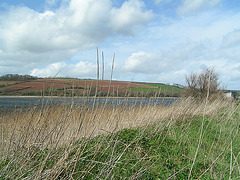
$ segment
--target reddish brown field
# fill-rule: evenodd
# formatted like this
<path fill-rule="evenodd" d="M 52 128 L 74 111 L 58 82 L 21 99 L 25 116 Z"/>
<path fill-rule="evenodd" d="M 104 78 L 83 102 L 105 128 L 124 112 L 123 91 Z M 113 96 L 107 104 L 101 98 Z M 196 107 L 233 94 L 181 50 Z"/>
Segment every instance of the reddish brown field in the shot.
<path fill-rule="evenodd" d="M 0 90 L 9 91 L 24 92 L 28 91 L 41 90 L 46 90 L 51 88 L 58 89 L 68 88 L 77 87 L 87 88 L 88 87 L 96 87 L 103 92 L 109 92 L 107 91 L 114 92 L 112 91 L 125 92 L 131 92 L 125 88 L 139 87 L 152 88 L 154 87 L 150 86 L 144 85 L 133 83 L 125 81 L 109 81 L 103 80 L 105 81 L 89 80 L 79 80 L 75 79 L 71 80 L 72 79 L 67 80 L 61 79 L 37 79 L 37 80 L 25 82 L 21 81 L 0 81 L 0 82 L 5 83 L 12 83 L 12 84 L 2 87 L 0 87 Z M 77 90 L 82 91 L 82 88 Z"/>

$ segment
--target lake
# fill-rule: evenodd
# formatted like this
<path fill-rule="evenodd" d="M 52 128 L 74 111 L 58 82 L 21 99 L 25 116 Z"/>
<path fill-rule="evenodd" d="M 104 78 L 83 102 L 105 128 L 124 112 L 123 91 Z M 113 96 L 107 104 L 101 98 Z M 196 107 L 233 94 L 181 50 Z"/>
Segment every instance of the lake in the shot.
<path fill-rule="evenodd" d="M 169 106 L 173 103 L 179 100 L 179 98 L 86 98 L 82 97 L 74 98 L 68 97 L 66 98 L 52 97 L 5 97 L 0 97 L 0 112 L 5 111 L 12 111 L 16 109 L 22 109 L 24 110 L 34 106 L 38 106 L 41 107 L 42 105 L 46 105 L 46 103 L 53 105 L 57 103 L 66 103 L 71 104 L 73 101 L 75 105 L 80 105 L 80 106 L 84 105 L 93 106 L 93 104 L 107 104 L 113 106 L 121 105 L 121 104 L 129 106 L 135 106 L 144 105 L 142 106 L 151 105 L 160 105 Z"/>

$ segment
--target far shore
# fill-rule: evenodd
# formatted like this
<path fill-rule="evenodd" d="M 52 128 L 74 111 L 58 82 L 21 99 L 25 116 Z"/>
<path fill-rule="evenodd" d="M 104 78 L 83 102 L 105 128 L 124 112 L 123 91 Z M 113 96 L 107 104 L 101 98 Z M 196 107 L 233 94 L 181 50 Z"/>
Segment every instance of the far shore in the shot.
<path fill-rule="evenodd" d="M 40 98 L 44 97 L 51 98 L 96 98 L 93 96 L 88 97 L 84 96 L 76 96 L 72 97 L 56 96 L 17 96 L 15 95 L 11 96 L 7 95 L 5 96 L 0 96 L 0 98 L 3 97 L 9 98 L 14 97 L 19 98 L 23 97 L 24 98 L 28 98 L 26 97 L 33 98 L 31 97 L 36 98 Z M 98 98 L 149 98 L 147 97 L 95 97 Z M 169 99 L 170 98 L 176 98 L 181 99 L 184 97 L 149 97 L 151 99 L 160 98 L 164 99 L 163 98 Z"/>

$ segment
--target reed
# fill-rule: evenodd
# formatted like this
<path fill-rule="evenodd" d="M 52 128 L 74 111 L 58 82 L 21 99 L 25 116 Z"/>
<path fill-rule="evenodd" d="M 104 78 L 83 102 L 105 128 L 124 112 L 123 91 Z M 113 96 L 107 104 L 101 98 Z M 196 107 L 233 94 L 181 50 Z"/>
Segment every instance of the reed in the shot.
<path fill-rule="evenodd" d="M 0 150 L 1 154 L 0 171 L 0 178 L 7 179 L 87 179 L 132 178 L 130 179 L 147 178 L 153 179 L 160 178 L 199 178 L 203 177 L 216 179 L 221 178 L 235 178 L 240 176 L 240 163 L 239 135 L 239 107 L 233 103 L 225 100 L 217 100 L 207 104 L 194 102 L 190 99 L 183 100 L 169 107 L 156 105 L 140 106 L 129 106 L 126 102 L 122 102 L 117 105 L 99 104 L 96 97 L 95 106 L 78 106 L 73 99 L 72 104 L 59 103 L 54 106 L 44 105 L 40 108 L 36 106 L 26 111 L 17 111 L 10 113 L 1 114 L 0 121 L 1 130 Z M 205 122 L 201 129 L 201 123 L 204 114 Z M 198 147 L 198 154 L 193 153 Z M 198 137 L 201 132 L 200 142 Z"/>

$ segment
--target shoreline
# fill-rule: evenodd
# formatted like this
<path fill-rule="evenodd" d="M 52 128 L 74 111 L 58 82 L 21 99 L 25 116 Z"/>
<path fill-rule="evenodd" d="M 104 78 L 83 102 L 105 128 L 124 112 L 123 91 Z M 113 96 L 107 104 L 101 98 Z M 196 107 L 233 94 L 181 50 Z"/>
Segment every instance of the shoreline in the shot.
<path fill-rule="evenodd" d="M 0 98 L 12 98 L 10 97 L 15 98 L 117 98 L 115 99 L 120 98 L 140 98 L 138 99 L 143 98 L 156 99 L 160 98 L 165 99 L 177 98 L 178 99 L 183 99 L 183 97 L 93 97 L 95 96 L 88 97 L 78 96 L 70 97 L 54 96 L 0 96 Z"/>

